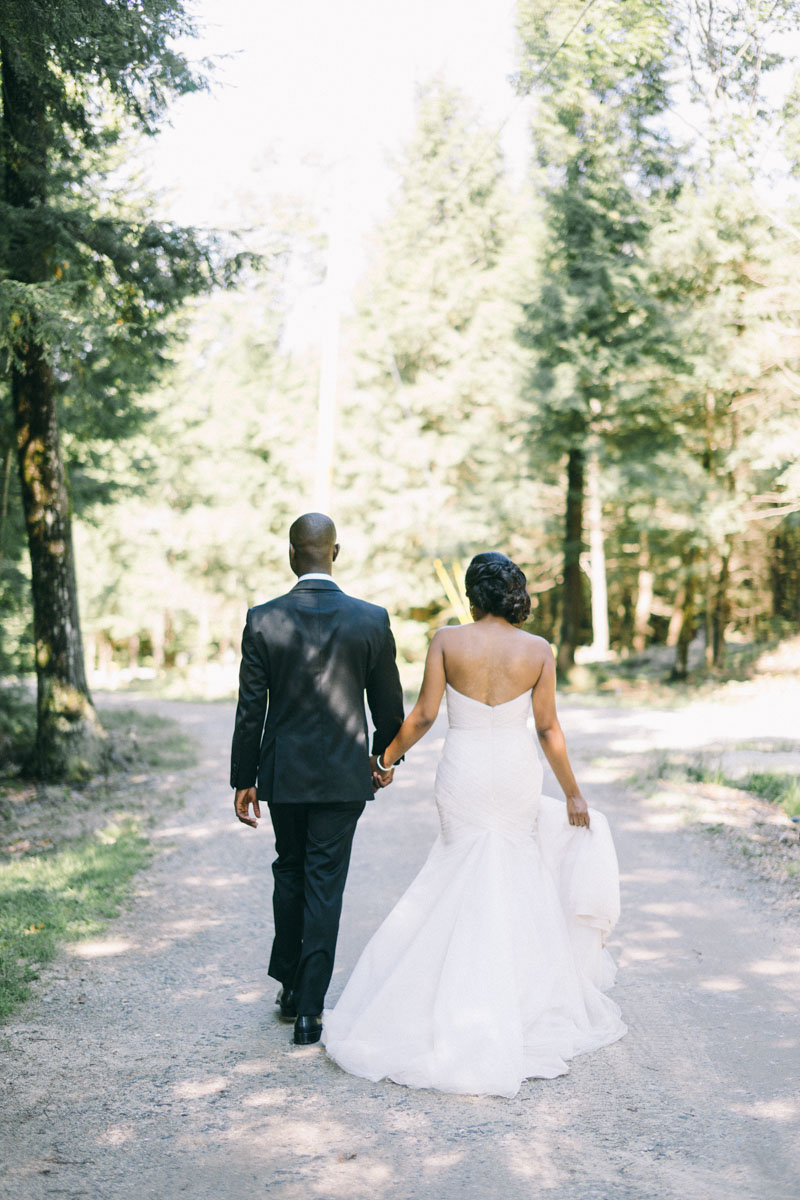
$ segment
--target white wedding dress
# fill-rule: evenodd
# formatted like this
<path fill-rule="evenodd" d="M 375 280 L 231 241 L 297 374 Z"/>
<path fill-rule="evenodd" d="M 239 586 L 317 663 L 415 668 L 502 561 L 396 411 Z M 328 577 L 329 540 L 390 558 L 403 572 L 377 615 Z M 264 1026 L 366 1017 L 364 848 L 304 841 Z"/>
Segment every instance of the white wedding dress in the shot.
<path fill-rule="evenodd" d="M 532 710 L 529 692 L 498 706 L 487 706 L 447 686 L 449 729 L 435 780 L 440 832 L 425 865 L 364 950 L 336 1006 L 325 1014 L 323 1036 L 328 1054 L 347 1071 L 376 1081 L 384 1077 L 406 1085 L 457 1093 L 514 1096 L 526 1077 L 552 1078 L 567 1072 L 569 1059 L 611 1043 L 626 1033 L 617 1005 L 603 994 L 614 980 L 615 967 L 602 942 L 619 914 L 618 868 L 609 828 L 602 814 L 590 809 L 591 829 L 569 826 L 564 802 L 541 795 L 542 765 L 527 722 Z"/>

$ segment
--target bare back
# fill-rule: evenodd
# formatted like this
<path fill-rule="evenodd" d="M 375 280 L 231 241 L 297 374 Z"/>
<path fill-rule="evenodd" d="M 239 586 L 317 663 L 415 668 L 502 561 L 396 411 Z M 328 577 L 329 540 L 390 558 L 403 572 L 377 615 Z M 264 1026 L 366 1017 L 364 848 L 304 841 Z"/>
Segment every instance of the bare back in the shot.
<path fill-rule="evenodd" d="M 569 763 L 564 738 L 556 712 L 556 672 L 553 651 L 545 639 L 524 632 L 501 617 L 487 613 L 472 624 L 461 627 L 446 627 L 436 632 L 429 647 L 419 699 L 385 752 L 384 762 L 395 763 L 435 723 L 446 684 L 470 699 L 493 708 L 505 704 L 529 692 L 531 696 L 533 715 L 539 741 L 565 795 L 570 824 L 589 826 L 588 808 L 581 794 Z M 391 778 L 391 770 L 382 767 L 378 758 L 378 771 Z"/>
<path fill-rule="evenodd" d="M 500 618 L 485 617 L 471 624 L 460 627 L 448 627 L 438 632 L 437 638 L 441 643 L 445 681 L 457 691 L 483 704 L 494 706 L 503 704 L 535 687 L 548 660 L 552 661 L 552 650 L 544 639 L 526 633 Z"/>

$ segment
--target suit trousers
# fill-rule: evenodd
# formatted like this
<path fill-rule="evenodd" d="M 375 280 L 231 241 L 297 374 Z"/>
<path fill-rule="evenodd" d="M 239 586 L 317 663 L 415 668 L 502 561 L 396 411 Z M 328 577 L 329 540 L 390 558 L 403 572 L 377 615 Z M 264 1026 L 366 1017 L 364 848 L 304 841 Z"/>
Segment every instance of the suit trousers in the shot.
<path fill-rule="evenodd" d="M 293 993 L 298 1015 L 322 1014 L 325 996 L 332 975 L 342 902 L 356 824 L 365 807 L 364 801 L 353 804 L 314 804 L 300 803 L 270 804 L 269 809 L 275 836 L 276 858 L 273 864 L 273 908 L 275 933 L 268 973 Z"/>

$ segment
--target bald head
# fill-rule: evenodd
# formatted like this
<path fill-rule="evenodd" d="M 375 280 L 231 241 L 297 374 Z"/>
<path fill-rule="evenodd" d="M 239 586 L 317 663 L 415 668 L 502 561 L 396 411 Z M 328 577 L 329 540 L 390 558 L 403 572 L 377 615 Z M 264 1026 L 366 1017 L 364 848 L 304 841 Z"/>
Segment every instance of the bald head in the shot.
<path fill-rule="evenodd" d="M 290 545 L 290 565 L 297 576 L 312 572 L 331 573 L 333 562 L 337 556 L 339 549 L 336 539 L 336 530 L 333 521 L 323 513 L 311 512 L 298 517 L 293 523 L 289 531 Z"/>

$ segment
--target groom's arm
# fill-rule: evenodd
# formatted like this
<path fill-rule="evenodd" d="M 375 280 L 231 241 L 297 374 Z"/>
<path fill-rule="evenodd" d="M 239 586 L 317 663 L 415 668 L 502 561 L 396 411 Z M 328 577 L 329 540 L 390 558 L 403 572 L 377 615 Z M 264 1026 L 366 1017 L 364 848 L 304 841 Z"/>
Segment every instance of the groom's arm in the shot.
<path fill-rule="evenodd" d="M 232 746 L 230 783 L 237 791 L 255 786 L 257 776 L 261 741 L 269 691 L 269 672 L 266 654 L 252 630 L 252 610 L 249 609 L 242 639 L 242 655 L 239 677 L 239 692 Z"/>
<path fill-rule="evenodd" d="M 380 755 L 394 737 L 404 720 L 403 692 L 396 661 L 396 648 L 387 613 L 384 637 L 378 656 L 366 684 L 367 701 L 375 730 L 372 742 L 372 755 Z"/>

